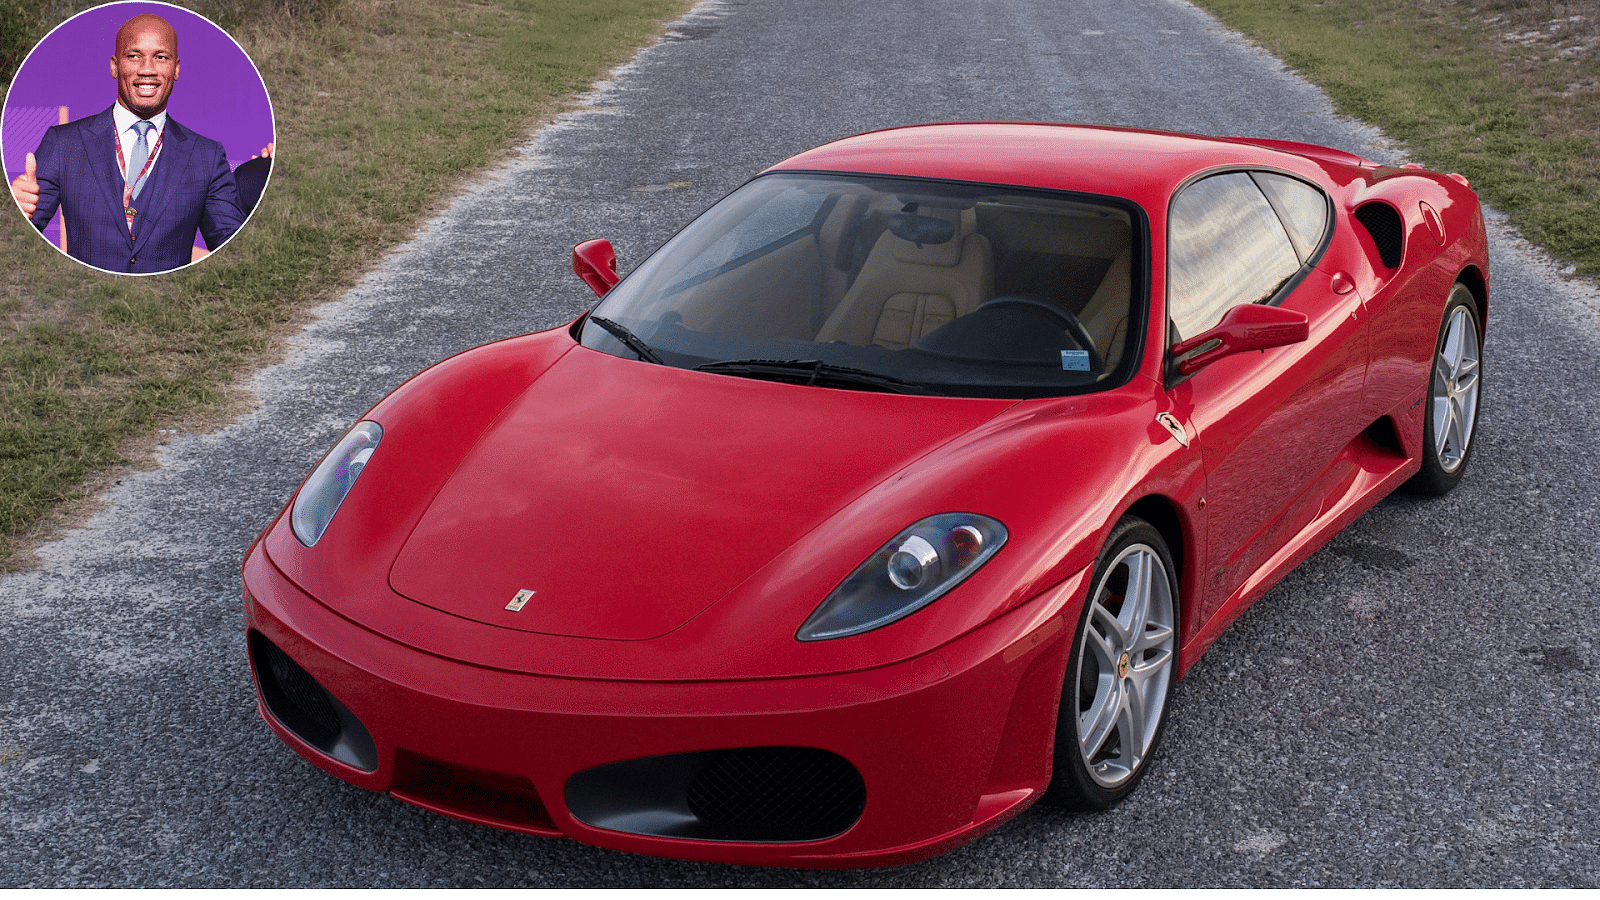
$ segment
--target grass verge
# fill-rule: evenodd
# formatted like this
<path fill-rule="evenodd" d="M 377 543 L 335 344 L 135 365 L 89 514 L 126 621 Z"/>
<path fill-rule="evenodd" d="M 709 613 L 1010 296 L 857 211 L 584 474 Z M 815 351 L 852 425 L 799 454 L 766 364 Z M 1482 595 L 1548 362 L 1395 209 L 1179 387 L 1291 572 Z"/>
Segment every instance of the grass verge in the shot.
<path fill-rule="evenodd" d="M 1249 36 L 1327 92 L 1342 112 L 1377 126 L 1408 145 L 1421 163 L 1466 175 L 1485 200 L 1510 217 L 1524 235 L 1570 264 L 1571 272 L 1600 277 L 1600 7 L 1592 0 L 1195 0 L 1233 28 Z"/>
<path fill-rule="evenodd" d="M 329 0 L 319 2 L 212 0 L 220 9 L 191 4 L 228 27 L 258 65 L 273 97 L 279 131 L 272 183 L 250 223 L 226 248 L 200 266 L 156 277 L 122 278 L 90 272 L 46 246 L 18 214 L 0 209 L 0 569 L 14 568 L 63 507 L 82 496 L 86 484 L 123 464 L 160 427 L 214 417 L 225 408 L 231 376 L 262 364 L 304 310 L 347 289 L 382 253 L 402 240 L 469 175 L 494 161 L 569 96 L 627 57 L 690 4 L 685 0 Z"/>

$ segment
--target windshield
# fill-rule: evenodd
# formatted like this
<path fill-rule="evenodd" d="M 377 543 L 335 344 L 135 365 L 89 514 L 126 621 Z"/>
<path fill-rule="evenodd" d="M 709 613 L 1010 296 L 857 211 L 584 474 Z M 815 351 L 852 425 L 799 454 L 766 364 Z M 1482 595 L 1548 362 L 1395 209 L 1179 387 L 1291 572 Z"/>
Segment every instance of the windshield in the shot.
<path fill-rule="evenodd" d="M 969 396 L 1023 397 L 1085 392 L 1122 382 L 1131 371 L 1144 314 L 1141 257 L 1132 206 L 1107 198 L 994 186 L 852 175 L 774 174 L 755 179 L 696 219 L 608 294 L 581 330 L 582 344 L 608 353 L 726 374 L 825 386 Z"/>

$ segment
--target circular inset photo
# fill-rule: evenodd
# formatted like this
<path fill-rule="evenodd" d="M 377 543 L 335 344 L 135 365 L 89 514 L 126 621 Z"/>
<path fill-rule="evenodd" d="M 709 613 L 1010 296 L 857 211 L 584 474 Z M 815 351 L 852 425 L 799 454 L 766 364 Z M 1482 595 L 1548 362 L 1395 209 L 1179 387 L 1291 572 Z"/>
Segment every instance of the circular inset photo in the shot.
<path fill-rule="evenodd" d="M 117 274 L 152 274 L 184 267 L 218 249 L 242 227 L 257 204 L 268 179 L 275 134 L 272 106 L 257 68 L 234 39 L 207 18 L 172 4 L 136 0 L 106 4 L 77 14 L 52 30 L 25 58 L 7 94 L 0 120 L 0 151 L 12 198 L 47 242 L 87 266 Z"/>

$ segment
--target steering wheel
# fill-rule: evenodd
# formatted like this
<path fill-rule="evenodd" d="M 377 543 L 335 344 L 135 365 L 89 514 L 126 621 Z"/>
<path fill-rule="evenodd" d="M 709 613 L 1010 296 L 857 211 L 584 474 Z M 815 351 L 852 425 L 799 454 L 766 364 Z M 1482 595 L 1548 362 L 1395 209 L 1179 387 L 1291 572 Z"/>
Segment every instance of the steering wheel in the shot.
<path fill-rule="evenodd" d="M 1103 360 L 1088 332 L 1073 314 L 1055 305 L 1035 297 L 1020 295 L 1006 295 L 991 299 L 981 305 L 979 309 L 1016 308 L 1030 309 L 1044 313 L 1061 324 L 1079 346 L 1088 353 L 1091 372 L 1099 373 L 1103 367 Z"/>

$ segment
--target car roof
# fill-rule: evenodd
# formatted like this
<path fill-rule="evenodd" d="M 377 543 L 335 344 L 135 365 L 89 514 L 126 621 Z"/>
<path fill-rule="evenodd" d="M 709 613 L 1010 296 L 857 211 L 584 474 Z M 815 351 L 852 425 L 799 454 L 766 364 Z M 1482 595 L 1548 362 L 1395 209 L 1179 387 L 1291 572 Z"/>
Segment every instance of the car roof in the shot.
<path fill-rule="evenodd" d="M 909 126 L 872 132 L 836 141 L 797 155 L 769 169 L 868 173 L 1002 184 L 1088 192 L 1128 198 L 1150 210 L 1162 209 L 1176 188 L 1196 174 L 1221 167 L 1271 168 L 1295 172 L 1325 185 L 1351 181 L 1352 168 L 1372 165 L 1353 155 L 1317 146 L 1274 141 L 1260 142 L 1115 127 L 1036 123 L 974 122 Z"/>

